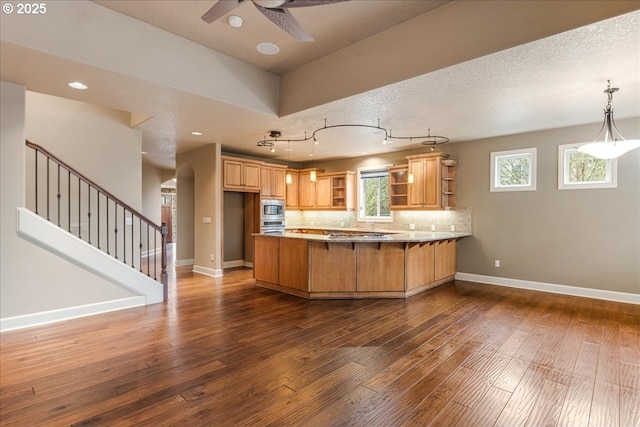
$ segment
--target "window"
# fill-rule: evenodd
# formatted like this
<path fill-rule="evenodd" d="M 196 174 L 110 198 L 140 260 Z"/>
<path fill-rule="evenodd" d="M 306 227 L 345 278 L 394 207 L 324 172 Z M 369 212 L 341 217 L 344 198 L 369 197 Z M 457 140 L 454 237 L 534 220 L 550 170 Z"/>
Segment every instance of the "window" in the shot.
<path fill-rule="evenodd" d="M 558 189 L 583 189 L 606 188 L 613 188 L 617 187 L 617 163 L 616 159 L 608 160 L 598 159 L 587 154 L 578 151 L 579 144 L 567 144 L 559 146 L 558 157 Z"/>
<path fill-rule="evenodd" d="M 491 153 L 491 159 L 490 174 L 491 178 L 490 187 L 490 192 L 511 191 L 532 191 L 536 190 L 536 160 L 537 148 L 529 148 L 527 149 L 511 150 Z"/>
<path fill-rule="evenodd" d="M 391 220 L 391 213 L 389 205 L 389 179 L 388 170 L 384 167 L 378 166 L 374 168 L 358 168 L 358 181 L 359 185 L 358 190 L 359 209 L 358 220 L 377 221 L 387 221 Z"/>

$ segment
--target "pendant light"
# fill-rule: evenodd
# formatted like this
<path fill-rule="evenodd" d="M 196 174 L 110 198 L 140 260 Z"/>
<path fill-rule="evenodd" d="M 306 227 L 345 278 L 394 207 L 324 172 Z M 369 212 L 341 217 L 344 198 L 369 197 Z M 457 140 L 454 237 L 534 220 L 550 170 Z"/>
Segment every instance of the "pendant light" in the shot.
<path fill-rule="evenodd" d="M 626 140 L 620 133 L 616 127 L 613 117 L 613 109 L 611 104 L 613 93 L 619 90 L 619 88 L 612 88 L 608 79 L 608 85 L 604 93 L 607 94 L 608 102 L 604 110 L 605 115 L 603 125 L 594 142 L 585 144 L 579 147 L 578 151 L 600 159 L 610 160 L 619 157 L 629 151 L 640 147 L 640 139 Z"/>
<path fill-rule="evenodd" d="M 285 176 L 285 180 L 286 184 L 292 184 L 292 177 L 291 173 L 287 170 L 287 172 Z M 291 143 L 289 140 L 288 145 L 288 156 L 287 169 L 288 169 L 290 169 L 290 163 Z"/>
<path fill-rule="evenodd" d="M 316 172 L 315 170 L 311 170 L 310 173 L 310 182 L 316 182 L 317 176 Z M 315 146 L 318 142 L 314 137 L 312 145 L 312 156 L 315 161 Z"/>
<path fill-rule="evenodd" d="M 408 173 L 407 179 L 407 183 L 410 184 L 414 184 L 415 180 L 414 175 L 413 173 Z M 410 154 L 412 157 L 412 137 L 410 140 Z"/>

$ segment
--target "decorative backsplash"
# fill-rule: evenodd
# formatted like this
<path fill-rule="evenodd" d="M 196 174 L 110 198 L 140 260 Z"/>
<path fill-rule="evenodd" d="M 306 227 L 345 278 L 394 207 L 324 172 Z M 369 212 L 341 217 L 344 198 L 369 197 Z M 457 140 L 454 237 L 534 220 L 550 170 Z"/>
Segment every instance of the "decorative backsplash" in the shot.
<path fill-rule="evenodd" d="M 471 207 L 458 207 L 454 210 L 444 211 L 426 211 L 422 210 L 410 211 L 392 211 L 393 222 L 375 222 L 374 229 L 380 230 L 384 229 L 410 231 L 410 224 L 415 224 L 415 231 L 432 231 L 432 224 L 437 232 L 451 232 L 451 225 L 455 225 L 455 232 L 472 233 Z M 302 211 L 292 210 L 285 213 L 287 227 L 316 227 L 339 228 L 370 228 L 370 224 L 365 221 L 358 221 L 356 211 Z"/>

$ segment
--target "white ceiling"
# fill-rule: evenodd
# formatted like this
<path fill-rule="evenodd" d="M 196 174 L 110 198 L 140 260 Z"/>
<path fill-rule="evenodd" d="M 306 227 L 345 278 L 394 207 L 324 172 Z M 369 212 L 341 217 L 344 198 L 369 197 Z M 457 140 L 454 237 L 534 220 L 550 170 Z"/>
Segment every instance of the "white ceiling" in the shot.
<path fill-rule="evenodd" d="M 501 135 L 601 122 L 606 98 L 603 92 L 608 78 L 621 90 L 613 96 L 616 119 L 640 116 L 640 13 L 636 11 L 441 69 L 282 117 L 221 102 L 149 81 L 131 78 L 111 70 L 80 63 L 49 52 L 37 51 L 2 41 L 2 79 L 23 84 L 30 90 L 76 99 L 152 116 L 140 126 L 147 161 L 165 168 L 174 168 L 175 154 L 214 142 L 223 143 L 223 150 L 284 161 L 305 162 L 313 149 L 316 159 L 350 157 L 409 148 L 409 140 L 388 145 L 324 133 L 320 145 L 292 143 L 290 152 L 286 142 L 278 142 L 275 154 L 255 145 L 272 129 L 282 130 L 283 138 L 298 138 L 322 126 L 343 123 L 379 124 L 402 136 L 425 135 L 429 128 L 432 134 L 445 135 L 454 143 Z M 277 74 L 299 67 L 380 31 L 425 13 L 434 13 L 444 2 L 414 1 L 353 1 L 292 11 L 317 41 L 302 44 L 290 38 L 248 4 L 240 5 L 233 13 L 243 16 L 246 24 L 239 30 L 222 23 L 205 24 L 200 17 L 214 1 L 113 1 L 97 3 Z M 76 94 L 58 84 L 68 80 L 70 76 L 81 76 L 92 83 L 90 91 Z M 282 53 L 269 58 L 255 53 L 257 41 L 271 41 L 280 45 Z M 192 129 L 204 132 L 202 137 L 191 136 Z M 600 126 L 594 125 L 594 138 Z"/>

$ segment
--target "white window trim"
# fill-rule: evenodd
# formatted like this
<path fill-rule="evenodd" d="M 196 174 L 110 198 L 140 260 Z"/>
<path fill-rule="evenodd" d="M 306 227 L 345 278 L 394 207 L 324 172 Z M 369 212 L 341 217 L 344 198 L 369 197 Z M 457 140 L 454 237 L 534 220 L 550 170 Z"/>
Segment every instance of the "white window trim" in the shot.
<path fill-rule="evenodd" d="M 576 144 L 563 144 L 558 146 L 558 190 L 588 189 L 617 188 L 617 159 L 607 160 L 607 172 L 608 180 L 599 182 L 585 182 L 571 183 L 565 180 L 566 156 L 566 152 L 569 150 L 576 150 L 583 144 L 580 143 Z"/>
<path fill-rule="evenodd" d="M 491 152 L 490 163 L 490 192 L 496 192 L 521 191 L 535 191 L 537 183 L 537 147 L 495 152 Z M 516 156 L 520 156 L 522 155 L 529 155 L 531 160 L 530 165 L 529 177 L 530 183 L 527 185 L 518 185 L 504 186 L 497 184 L 499 182 L 497 174 L 496 161 L 503 157 Z"/>
<path fill-rule="evenodd" d="M 357 213 L 357 222 L 362 223 L 374 222 L 379 223 L 389 223 L 393 222 L 393 211 L 390 212 L 389 218 L 367 217 L 363 217 L 362 214 L 363 209 L 361 203 L 362 199 L 361 182 L 361 173 L 370 171 L 386 169 L 393 164 L 384 164 L 382 165 L 369 166 L 361 167 L 357 168 L 356 176 L 357 198 L 357 207 L 356 205 Z"/>

